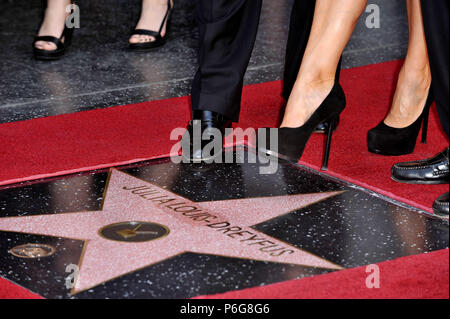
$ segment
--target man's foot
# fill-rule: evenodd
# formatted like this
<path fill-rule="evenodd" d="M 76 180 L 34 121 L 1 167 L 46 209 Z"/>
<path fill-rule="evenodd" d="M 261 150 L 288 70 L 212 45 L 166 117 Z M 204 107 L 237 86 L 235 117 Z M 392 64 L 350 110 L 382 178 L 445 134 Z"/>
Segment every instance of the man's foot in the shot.
<path fill-rule="evenodd" d="M 449 192 L 447 192 L 439 197 L 435 202 L 433 206 L 433 210 L 435 215 L 445 218 L 449 218 Z"/>
<path fill-rule="evenodd" d="M 193 119 L 189 124 L 187 131 L 182 140 L 182 156 L 187 161 L 197 163 L 213 161 L 217 157 L 222 155 L 225 132 L 226 128 L 231 127 L 232 122 L 221 114 L 211 111 L 193 111 Z M 211 148 L 214 144 L 218 147 Z"/>
<path fill-rule="evenodd" d="M 445 150 L 429 159 L 395 164 L 392 169 L 392 179 L 399 182 L 414 184 L 445 184 L 449 183 L 449 147 Z"/>
<path fill-rule="evenodd" d="M 422 69 L 406 66 L 406 62 L 401 71 L 400 71 L 396 90 L 391 108 L 384 122 L 387 126 L 395 128 L 404 128 L 413 124 L 419 117 L 422 113 L 427 100 L 431 84 L 431 73 L 428 65 Z"/>
<path fill-rule="evenodd" d="M 70 13 L 66 12 L 66 7 L 71 4 L 71 0 L 48 0 L 48 5 L 45 12 L 44 20 L 42 24 L 38 33 L 38 36 L 52 36 L 58 38 L 62 35 L 64 30 L 67 17 Z M 38 41 L 34 44 L 37 49 L 49 51 L 56 50 L 57 48 L 56 44 L 52 42 L 42 41 Z M 60 41 L 64 43 L 64 38 Z"/>
<path fill-rule="evenodd" d="M 166 16 L 168 8 L 168 0 L 143 0 L 142 3 L 141 17 L 135 29 L 151 30 L 157 32 L 159 31 L 164 18 Z M 155 37 L 147 35 L 136 35 L 131 36 L 129 40 L 129 44 L 144 43 L 156 41 Z M 167 19 L 161 31 L 161 37 L 164 37 L 166 35 L 167 27 Z M 173 7 L 173 0 L 169 0 L 171 1 L 171 7 Z"/>

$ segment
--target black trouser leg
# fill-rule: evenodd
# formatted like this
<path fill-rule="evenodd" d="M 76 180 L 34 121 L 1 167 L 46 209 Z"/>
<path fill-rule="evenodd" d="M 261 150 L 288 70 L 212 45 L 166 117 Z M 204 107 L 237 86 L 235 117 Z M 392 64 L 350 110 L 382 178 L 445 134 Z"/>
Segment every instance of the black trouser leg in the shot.
<path fill-rule="evenodd" d="M 449 0 L 422 0 L 421 2 L 423 15 L 424 25 L 429 55 L 433 85 L 433 91 L 437 108 L 442 126 L 448 137 L 449 135 Z"/>
<path fill-rule="evenodd" d="M 283 97 L 287 100 L 290 95 L 298 75 L 304 54 L 309 38 L 312 26 L 315 9 L 316 0 L 295 0 L 293 7 L 291 16 L 289 33 L 286 54 L 284 74 L 284 78 Z M 341 62 L 340 60 L 336 73 L 336 80 L 339 81 L 341 66 Z"/>
<path fill-rule="evenodd" d="M 191 98 L 193 110 L 203 110 L 214 111 L 224 115 L 234 121 L 238 121 L 240 110 L 244 75 L 249 62 L 256 38 L 262 4 L 262 0 L 197 0 L 197 12 L 199 24 L 199 36 L 198 63 L 199 67 L 194 79 Z"/>

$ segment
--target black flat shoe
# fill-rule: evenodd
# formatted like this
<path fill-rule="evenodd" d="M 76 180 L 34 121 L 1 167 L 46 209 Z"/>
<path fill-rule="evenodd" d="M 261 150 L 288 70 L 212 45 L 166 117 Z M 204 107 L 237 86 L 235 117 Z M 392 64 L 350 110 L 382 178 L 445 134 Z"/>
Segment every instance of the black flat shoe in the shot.
<path fill-rule="evenodd" d="M 233 122 L 231 121 L 221 114 L 211 111 L 193 111 L 193 119 L 189 124 L 187 131 L 182 139 L 182 156 L 185 161 L 195 163 L 211 162 L 223 154 L 223 145 L 226 128 L 230 128 Z M 214 149 L 209 150 L 205 149 L 205 146 L 209 145 L 213 142 L 216 143 L 220 143 L 220 150 Z M 216 141 L 215 138 L 220 138 L 220 141 Z M 208 135 L 208 138 L 204 139 L 202 138 Z"/>
<path fill-rule="evenodd" d="M 136 29 L 132 32 L 131 36 L 136 35 L 145 35 L 153 37 L 156 40 L 140 43 L 129 43 L 129 49 L 135 51 L 144 51 L 142 52 L 150 51 L 156 48 L 163 46 L 166 42 L 170 31 L 171 15 L 173 8 L 171 1 L 172 0 L 168 0 L 168 6 L 167 11 L 161 24 L 159 31 L 155 31 L 143 29 Z M 160 35 L 166 23 L 167 22 L 166 32 L 164 36 Z"/>
<path fill-rule="evenodd" d="M 51 36 L 36 36 L 33 42 L 33 54 L 35 59 L 40 60 L 49 61 L 53 60 L 57 60 L 63 57 L 71 43 L 72 38 L 74 30 L 74 28 L 68 28 L 66 25 L 62 34 L 59 38 Z M 39 49 L 35 46 L 38 41 L 53 42 L 56 46 L 56 50 L 47 50 Z"/>
<path fill-rule="evenodd" d="M 439 197 L 434 203 L 433 208 L 434 214 L 440 217 L 447 218 L 449 218 L 449 192 L 447 192 Z"/>
<path fill-rule="evenodd" d="M 340 115 L 345 108 L 346 102 L 344 91 L 337 81 L 329 94 L 319 107 L 310 118 L 303 126 L 295 128 L 282 128 L 276 129 L 278 133 L 278 138 L 274 146 L 271 140 L 270 133 L 270 129 L 265 128 L 258 131 L 258 150 L 269 155 L 274 156 L 294 162 L 298 162 L 302 156 L 307 143 L 313 133 L 318 125 L 326 122 L 330 123 L 327 130 L 327 140 L 325 148 L 322 170 L 328 170 L 328 164 L 333 131 Z M 260 138 L 263 136 L 265 136 L 261 142 Z"/>
<path fill-rule="evenodd" d="M 423 127 L 422 132 L 422 143 L 427 144 L 427 137 L 429 113 L 433 99 L 430 91 L 425 106 L 422 113 L 414 123 L 407 127 L 403 128 L 394 128 L 387 125 L 382 121 L 379 125 L 368 132 L 367 140 L 369 152 L 376 154 L 388 156 L 399 156 L 413 153 L 414 151 L 421 126 Z"/>
<path fill-rule="evenodd" d="M 413 184 L 445 184 L 449 183 L 449 148 L 429 159 L 395 164 L 392 169 L 392 179 L 398 182 Z"/>

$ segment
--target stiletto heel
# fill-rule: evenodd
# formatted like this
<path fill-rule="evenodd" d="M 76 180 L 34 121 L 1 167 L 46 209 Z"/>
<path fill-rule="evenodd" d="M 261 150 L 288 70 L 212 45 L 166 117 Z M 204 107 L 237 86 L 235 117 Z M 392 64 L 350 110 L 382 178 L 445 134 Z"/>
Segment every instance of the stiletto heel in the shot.
<path fill-rule="evenodd" d="M 333 134 L 335 130 L 335 128 L 339 120 L 339 116 L 337 118 L 330 121 L 329 124 L 327 131 L 327 138 L 325 147 L 323 163 L 322 168 L 323 171 L 328 171 L 329 158 L 330 154 L 332 139 Z"/>
<path fill-rule="evenodd" d="M 166 43 L 170 30 L 171 19 L 171 15 L 173 10 L 173 6 L 171 0 L 168 0 L 168 6 L 167 11 L 161 24 L 159 31 L 155 32 L 155 31 L 143 29 L 136 29 L 132 32 L 131 36 L 136 35 L 144 35 L 151 36 L 155 38 L 155 40 L 142 43 L 129 43 L 129 49 L 135 51 L 150 51 L 154 49 L 162 46 Z M 166 24 L 166 33 L 163 37 L 161 34 L 163 29 Z"/>
<path fill-rule="evenodd" d="M 383 121 L 376 127 L 369 131 L 367 137 L 368 149 L 371 153 L 389 156 L 399 156 L 413 153 L 415 148 L 421 127 L 423 127 L 422 134 L 422 143 L 426 143 L 427 139 L 428 123 L 430 109 L 433 101 L 431 90 L 430 91 L 425 106 L 421 114 L 413 124 L 404 128 L 394 128 L 387 125 Z"/>
<path fill-rule="evenodd" d="M 427 144 L 427 140 L 428 130 L 429 121 L 430 105 L 427 105 L 428 110 L 425 112 L 424 117 L 422 129 L 422 138 L 421 143 L 423 144 Z"/>
<path fill-rule="evenodd" d="M 39 60 L 57 60 L 64 56 L 67 50 L 71 43 L 73 35 L 74 28 L 68 28 L 66 24 L 62 34 L 59 38 L 51 36 L 36 36 L 33 42 L 33 53 L 35 58 Z M 35 47 L 37 41 L 42 41 L 54 43 L 56 46 L 56 50 L 47 50 L 39 49 Z M 73 7 L 70 13 L 73 14 Z M 74 5 L 73 1 L 71 4 Z"/>
<path fill-rule="evenodd" d="M 258 151 L 287 160 L 297 162 L 302 156 L 308 141 L 317 126 L 325 122 L 330 123 L 327 130 L 327 138 L 324 155 L 323 169 L 327 170 L 328 166 L 332 137 L 338 118 L 345 108 L 346 102 L 344 91 L 338 82 L 335 82 L 334 86 L 329 94 L 319 107 L 303 126 L 295 128 L 281 128 L 277 130 L 278 134 L 276 142 L 270 140 L 270 134 L 266 133 L 270 130 L 264 127 L 265 132 L 258 133 L 258 136 L 265 136 L 264 140 L 258 140 Z"/>

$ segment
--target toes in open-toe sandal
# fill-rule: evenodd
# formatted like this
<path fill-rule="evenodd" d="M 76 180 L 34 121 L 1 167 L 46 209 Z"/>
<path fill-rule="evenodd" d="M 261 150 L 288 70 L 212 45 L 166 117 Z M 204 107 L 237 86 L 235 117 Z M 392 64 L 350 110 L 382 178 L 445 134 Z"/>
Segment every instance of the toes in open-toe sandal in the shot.
<path fill-rule="evenodd" d="M 161 24 L 159 31 L 155 31 L 142 29 L 136 29 L 132 32 L 131 36 L 136 35 L 142 35 L 154 37 L 154 41 L 150 41 L 134 43 L 129 43 L 129 48 L 134 51 L 148 51 L 160 47 L 166 43 L 168 36 L 170 28 L 170 20 L 173 7 L 170 0 L 168 0 L 168 6 L 167 11 Z M 161 35 L 163 29 L 166 23 L 167 22 L 166 32 L 164 36 Z"/>

